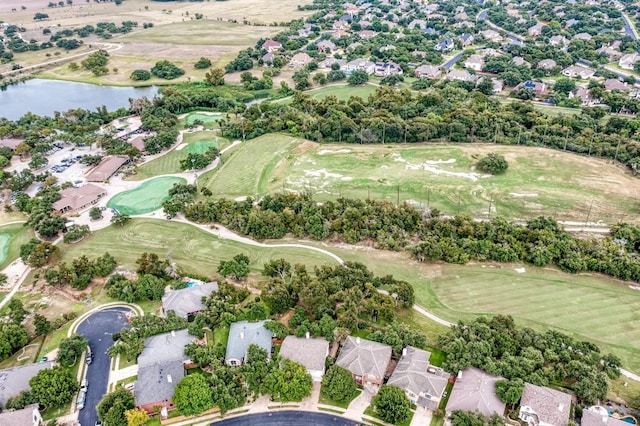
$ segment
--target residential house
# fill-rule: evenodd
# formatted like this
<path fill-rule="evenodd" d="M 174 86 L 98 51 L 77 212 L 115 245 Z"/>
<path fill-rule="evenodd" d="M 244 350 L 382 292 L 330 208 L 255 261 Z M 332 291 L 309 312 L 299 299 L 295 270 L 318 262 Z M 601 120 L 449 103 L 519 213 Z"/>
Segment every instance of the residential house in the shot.
<path fill-rule="evenodd" d="M 11 150 L 15 150 L 15 149 L 19 144 L 24 142 L 24 138 L 3 138 L 1 139 L 0 140 L 0 147 L 7 147 L 11 149 Z"/>
<path fill-rule="evenodd" d="M 185 366 L 191 364 L 190 360 L 184 353 L 184 347 L 188 344 L 194 342 L 197 338 L 189 335 L 187 330 L 179 330 L 148 337 L 144 343 L 144 348 L 138 359 L 138 377 L 134 391 L 136 406 L 151 414 L 160 409 L 171 410 L 175 408 L 172 399 L 176 385 L 185 377 Z"/>
<path fill-rule="evenodd" d="M 53 362 L 47 362 L 32 364 L 27 364 L 23 366 L 0 370 L 0 405 L 4 407 L 9 399 L 16 396 L 21 392 L 30 390 L 29 381 L 41 370 L 53 368 Z"/>
<path fill-rule="evenodd" d="M 429 27 L 423 30 L 423 32 L 427 35 L 434 36 L 439 34 L 440 32 L 437 30 L 431 27 Z"/>
<path fill-rule="evenodd" d="M 427 28 L 427 24 L 426 21 L 417 19 L 413 19 L 408 25 L 408 27 L 410 30 L 416 28 L 416 27 L 422 30 L 424 30 Z"/>
<path fill-rule="evenodd" d="M 589 90 L 583 87 L 579 86 L 568 94 L 568 99 L 578 98 L 581 100 L 581 104 L 585 106 L 592 106 L 600 103 L 600 99 L 593 98 Z"/>
<path fill-rule="evenodd" d="M 394 75 L 402 75 L 403 71 L 401 67 L 397 64 L 393 62 L 389 61 L 390 62 L 377 62 L 375 65 L 375 69 L 374 74 L 379 77 L 384 77 Z"/>
<path fill-rule="evenodd" d="M 572 37 L 572 40 L 581 40 L 588 41 L 592 39 L 592 36 L 589 34 L 585 32 L 580 33 L 576 34 Z"/>
<path fill-rule="evenodd" d="M 541 35 L 542 33 L 543 27 L 542 23 L 538 22 L 533 26 L 528 28 L 527 30 L 527 34 L 531 37 L 537 37 Z"/>
<path fill-rule="evenodd" d="M 499 33 L 493 30 L 489 29 L 490 30 L 484 30 L 479 32 L 479 34 L 485 38 L 485 40 L 490 41 L 501 42 L 502 38 Z"/>
<path fill-rule="evenodd" d="M 225 361 L 228 365 L 235 366 L 242 365 L 245 361 L 248 349 L 252 343 L 266 350 L 268 355 L 271 356 L 272 344 L 272 333 L 264 327 L 266 320 L 256 322 L 240 321 L 231 324 L 226 351 Z"/>
<path fill-rule="evenodd" d="M 130 158 L 127 156 L 107 156 L 86 176 L 86 180 L 90 182 L 104 182 L 111 178 L 117 171 L 121 167 L 129 162 Z"/>
<path fill-rule="evenodd" d="M 426 58 L 428 52 L 419 50 L 415 50 L 411 52 L 411 55 L 415 56 L 413 57 Z"/>
<path fill-rule="evenodd" d="M 595 75 L 595 71 L 587 68 L 575 65 L 565 68 L 562 72 L 563 75 L 568 77 L 573 78 L 587 79 L 592 77 Z"/>
<path fill-rule="evenodd" d="M 583 410 L 582 415 L 581 422 L 581 426 L 629 426 L 629 423 L 619 419 L 610 416 L 606 409 L 599 407 L 591 407 L 591 408 Z"/>
<path fill-rule="evenodd" d="M 450 375 L 441 369 L 429 364 L 430 352 L 415 348 L 411 346 L 407 346 L 403 351 L 403 353 L 393 373 L 386 384 L 395 386 L 405 391 L 407 397 L 414 405 L 418 405 L 428 409 L 437 409 L 447 384 Z"/>
<path fill-rule="evenodd" d="M 618 90 L 622 92 L 627 92 L 631 91 L 631 87 L 628 86 L 628 84 L 617 79 L 608 79 L 604 81 L 605 90 L 609 91 Z"/>
<path fill-rule="evenodd" d="M 610 62 L 611 61 L 617 60 L 622 57 L 623 54 L 619 51 L 609 46 L 603 46 L 595 51 L 598 52 L 596 53 L 606 55 Z"/>
<path fill-rule="evenodd" d="M 460 22 L 460 21 L 464 21 L 468 19 L 468 15 L 464 12 L 462 12 L 455 14 L 453 18 L 455 19 L 453 20 Z"/>
<path fill-rule="evenodd" d="M 516 86 L 516 90 L 524 88 L 525 89 L 531 89 L 536 97 L 540 97 L 548 94 L 548 86 L 542 82 L 526 81 Z"/>
<path fill-rule="evenodd" d="M 619 60 L 618 64 L 621 68 L 625 69 L 630 70 L 634 69 L 634 65 L 640 58 L 638 54 L 634 53 L 632 54 L 626 54 L 622 56 Z"/>
<path fill-rule="evenodd" d="M 331 53 L 336 50 L 336 44 L 329 40 L 323 40 L 317 43 L 318 51 L 325 53 Z"/>
<path fill-rule="evenodd" d="M 493 89 L 493 93 L 496 94 L 501 92 L 504 88 L 504 82 L 500 80 L 493 78 L 492 79 Z"/>
<path fill-rule="evenodd" d="M 536 66 L 537 68 L 546 70 L 550 70 L 556 67 L 557 65 L 556 61 L 552 59 L 546 59 L 539 61 Z"/>
<path fill-rule="evenodd" d="M 312 59 L 307 53 L 303 52 L 299 52 L 294 55 L 289 62 L 291 67 L 303 67 L 307 65 L 311 62 L 312 62 Z"/>
<path fill-rule="evenodd" d="M 275 57 L 274 53 L 270 52 L 269 52 L 263 56 L 262 59 L 262 60 L 265 65 L 268 64 L 272 64 L 275 58 Z"/>
<path fill-rule="evenodd" d="M 527 68 L 531 68 L 531 63 L 530 63 L 523 58 L 519 56 L 517 56 L 512 58 L 514 65 L 519 66 L 526 66 Z"/>
<path fill-rule="evenodd" d="M 442 72 L 439 66 L 429 65 L 421 65 L 415 69 L 415 76 L 419 78 L 430 78 L 435 79 L 440 78 Z"/>
<path fill-rule="evenodd" d="M 349 5 L 344 11 L 352 17 L 359 14 L 360 10 L 357 6 L 353 5 Z"/>
<path fill-rule="evenodd" d="M 437 51 L 446 52 L 452 50 L 455 46 L 455 45 L 452 39 L 446 39 L 441 41 L 433 48 Z"/>
<path fill-rule="evenodd" d="M 336 63 L 339 65 L 340 69 L 344 69 L 346 66 L 346 60 L 342 59 L 336 59 L 332 57 L 330 57 L 318 63 L 318 68 L 322 70 L 331 70 L 334 63 Z"/>
<path fill-rule="evenodd" d="M 527 423 L 531 426 L 568 426 L 571 409 L 571 395 L 557 390 L 525 383 L 524 390 L 520 402 L 519 418 Z"/>
<path fill-rule="evenodd" d="M 56 212 L 62 214 L 73 212 L 78 212 L 92 206 L 96 205 L 101 199 L 107 195 L 107 191 L 102 188 L 92 184 L 88 184 L 78 187 L 71 187 L 61 190 L 60 193 L 61 198 L 52 204 L 52 209 Z"/>
<path fill-rule="evenodd" d="M 335 21 L 332 26 L 332 29 L 337 30 L 344 30 L 348 28 L 349 27 L 349 23 L 346 21 L 341 19 L 336 21 Z"/>
<path fill-rule="evenodd" d="M 475 28 L 475 24 L 473 22 L 467 21 L 460 21 L 462 22 L 458 22 L 452 25 L 452 27 L 456 29 L 467 28 Z"/>
<path fill-rule="evenodd" d="M 496 394 L 496 382 L 504 379 L 504 378 L 492 375 L 475 367 L 471 367 L 459 372 L 448 401 L 446 408 L 449 412 L 457 410 L 476 412 L 488 417 L 495 413 L 502 416 L 507 405 L 501 401 Z"/>
<path fill-rule="evenodd" d="M 166 317 L 167 312 L 172 311 L 179 317 L 188 319 L 193 317 L 206 308 L 206 306 L 203 302 L 203 298 L 208 298 L 214 292 L 218 292 L 218 286 L 217 282 L 209 282 L 177 290 L 172 290 L 167 292 L 162 296 L 161 305 L 161 312 L 162 316 Z"/>
<path fill-rule="evenodd" d="M 367 40 L 368 39 L 373 38 L 376 34 L 376 32 L 372 30 L 362 30 L 357 33 L 361 39 Z"/>
<path fill-rule="evenodd" d="M 474 43 L 474 36 L 468 33 L 464 33 L 457 39 L 459 39 L 463 47 L 464 46 L 468 46 Z"/>
<path fill-rule="evenodd" d="M 279 50 L 283 47 L 281 43 L 277 41 L 269 39 L 264 42 L 262 46 L 262 49 L 266 50 L 268 52 L 274 52 Z"/>
<path fill-rule="evenodd" d="M 335 31 L 332 33 L 332 37 L 336 39 L 339 39 L 343 37 L 347 37 L 351 34 L 347 31 L 341 29 L 336 31 Z"/>
<path fill-rule="evenodd" d="M 351 61 L 346 64 L 345 73 L 350 74 L 357 70 L 362 70 L 366 72 L 370 75 L 374 73 L 376 65 L 372 62 L 365 59 L 359 58 Z"/>
<path fill-rule="evenodd" d="M 573 19 L 570 19 L 565 22 L 565 28 L 569 28 L 576 24 L 580 22 L 580 20 L 571 18 Z"/>
<path fill-rule="evenodd" d="M 475 77 L 466 70 L 463 70 L 451 69 L 447 74 L 445 78 L 448 80 L 455 81 L 460 81 L 469 82 L 473 81 Z"/>
<path fill-rule="evenodd" d="M 395 45 L 388 44 L 388 45 L 383 46 L 379 48 L 380 53 L 381 52 L 390 51 L 394 51 L 397 49 Z"/>
<path fill-rule="evenodd" d="M 325 371 L 325 362 L 329 352 L 329 344 L 327 340 L 323 338 L 310 338 L 308 331 L 303 339 L 295 336 L 287 336 L 282 343 L 279 354 L 282 357 L 299 363 L 304 366 L 311 376 L 314 381 L 321 381 Z"/>
<path fill-rule="evenodd" d="M 359 385 L 378 387 L 382 385 L 391 359 L 392 350 L 391 346 L 357 337 L 348 336 L 336 361 L 337 365 L 351 372 L 355 381 Z"/>
<path fill-rule="evenodd" d="M 486 57 L 499 57 L 503 55 L 503 53 L 499 50 L 492 48 L 486 48 L 482 51 L 482 55 Z"/>
<path fill-rule="evenodd" d="M 469 58 L 465 60 L 464 65 L 467 68 L 472 69 L 476 71 L 481 71 L 483 68 L 485 64 L 484 58 L 482 56 L 474 54 L 469 57 Z"/>
<path fill-rule="evenodd" d="M 144 152 L 145 150 L 144 142 L 145 138 L 147 135 L 143 134 L 139 134 L 129 141 L 129 144 L 133 147 L 137 149 L 141 152 Z"/>
<path fill-rule="evenodd" d="M 563 36 L 559 35 L 555 35 L 555 36 L 550 37 L 549 42 L 550 45 L 555 47 L 559 46 L 563 48 L 568 46 L 569 44 L 569 40 L 568 40 Z"/>
<path fill-rule="evenodd" d="M 44 425 L 44 421 L 40 414 L 38 404 L 34 404 L 25 407 L 23 410 L 3 411 L 0 415 L 0 425 L 5 426 L 37 426 Z"/>

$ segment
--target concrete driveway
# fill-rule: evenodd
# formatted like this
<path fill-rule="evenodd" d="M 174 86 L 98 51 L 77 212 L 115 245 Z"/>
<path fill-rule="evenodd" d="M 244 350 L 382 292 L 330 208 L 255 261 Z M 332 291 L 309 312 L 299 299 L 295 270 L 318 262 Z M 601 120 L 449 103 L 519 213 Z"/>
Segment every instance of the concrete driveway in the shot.
<path fill-rule="evenodd" d="M 344 416 L 357 421 L 361 421 L 365 410 L 371 404 L 372 394 L 365 388 L 349 405 L 346 412 L 345 411 Z"/>
<path fill-rule="evenodd" d="M 119 307 L 106 309 L 95 313 L 83 321 L 77 328 L 77 333 L 88 339 L 91 350 L 94 356 L 92 364 L 88 366 L 86 376 L 89 383 L 84 409 L 79 411 L 78 424 L 93 426 L 98 419 L 96 408 L 99 402 L 107 391 L 111 361 L 106 350 L 113 345 L 112 334 L 118 332 L 129 325 L 125 314 L 131 310 Z"/>
<path fill-rule="evenodd" d="M 418 406 L 415 411 L 414 415 L 410 424 L 410 426 L 422 426 L 431 424 L 432 416 L 432 411 L 428 410 L 424 407 Z"/>

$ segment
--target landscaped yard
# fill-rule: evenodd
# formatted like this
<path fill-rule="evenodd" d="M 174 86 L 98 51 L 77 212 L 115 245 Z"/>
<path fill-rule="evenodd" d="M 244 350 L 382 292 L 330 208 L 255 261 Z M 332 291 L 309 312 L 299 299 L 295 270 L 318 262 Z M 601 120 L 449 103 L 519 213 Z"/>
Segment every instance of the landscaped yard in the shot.
<path fill-rule="evenodd" d="M 185 133 L 183 139 L 184 144 L 181 149 L 175 148 L 165 154 L 137 168 L 137 174 L 130 177 L 129 180 L 141 180 L 165 174 L 179 173 L 183 171 L 180 167 L 180 161 L 187 158 L 189 153 L 204 153 L 209 147 L 216 147 L 221 150 L 228 146 L 229 142 L 227 139 L 217 136 L 214 132 L 206 131 L 191 133 Z"/>
<path fill-rule="evenodd" d="M 640 187 L 632 175 L 606 161 L 544 148 L 518 146 L 414 144 L 408 145 L 356 145 L 318 144 L 272 133 L 250 141 L 236 148 L 233 154 L 215 174 L 205 176 L 205 185 L 218 196 L 232 198 L 249 195 L 260 195 L 284 190 L 310 191 L 319 202 L 339 197 L 385 199 L 392 202 L 405 201 L 421 206 L 435 208 L 447 214 L 468 213 L 477 217 L 531 218 L 544 215 L 570 220 L 612 223 L 619 220 L 637 220 L 639 209 Z M 491 151 L 504 155 L 510 165 L 507 173 L 497 176 L 486 175 L 474 170 L 477 160 Z"/>
<path fill-rule="evenodd" d="M 361 393 L 361 389 L 357 389 L 351 397 L 344 401 L 337 401 L 326 397 L 321 393 L 318 401 L 320 404 L 329 405 L 342 408 L 342 409 L 346 410 L 351 402 Z"/>
<path fill-rule="evenodd" d="M 164 201 L 169 198 L 168 192 L 175 183 L 186 183 L 185 179 L 177 177 L 161 177 L 144 182 L 135 189 L 119 193 L 110 199 L 107 203 L 107 207 L 117 209 L 120 214 L 133 215 L 149 213 L 161 208 Z"/>
<path fill-rule="evenodd" d="M 82 254 L 95 258 L 108 251 L 126 270 L 136 270 L 135 260 L 144 252 L 157 253 L 162 259 L 167 256 L 188 274 L 190 272 L 212 277 L 216 275 L 220 260 L 228 260 L 242 252 L 251 259 L 251 271 L 259 273 L 265 263 L 272 259 L 284 258 L 293 264 L 302 263 L 311 268 L 316 265 L 335 265 L 335 260 L 321 253 L 298 248 L 264 248 L 251 246 L 229 240 L 220 239 L 194 226 L 173 221 L 148 219 L 134 219 L 123 227 L 115 226 L 94 233 L 80 242 L 69 247 L 63 254 L 61 260 L 68 262 Z"/>

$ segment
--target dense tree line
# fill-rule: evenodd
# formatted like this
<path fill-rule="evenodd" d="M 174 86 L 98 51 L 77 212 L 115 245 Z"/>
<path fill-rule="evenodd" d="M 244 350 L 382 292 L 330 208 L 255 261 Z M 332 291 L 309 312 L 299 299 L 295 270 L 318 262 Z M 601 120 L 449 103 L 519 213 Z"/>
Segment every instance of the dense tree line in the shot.
<path fill-rule="evenodd" d="M 454 372 L 473 366 L 480 368 L 492 374 L 502 376 L 511 381 L 519 380 L 542 386 L 547 386 L 552 383 L 571 388 L 579 399 L 588 404 L 605 398 L 608 390 L 608 378 L 615 378 L 619 376 L 619 359 L 612 354 L 601 354 L 597 346 L 589 342 L 576 340 L 568 336 L 551 330 L 541 334 L 528 328 L 517 328 L 512 318 L 505 316 L 497 316 L 490 319 L 481 317 L 472 322 L 461 322 L 439 338 L 439 345 L 447 355 L 444 369 Z M 508 394 L 508 386 L 501 386 L 503 392 L 498 392 L 499 396 L 514 405 L 520 399 L 522 388 L 519 382 L 520 395 Z"/>
<path fill-rule="evenodd" d="M 625 280 L 640 281 L 640 240 L 637 227 L 625 224 L 614 227 L 612 235 L 603 239 L 580 239 L 571 237 L 553 219 L 540 217 L 520 226 L 498 217 L 486 222 L 475 222 L 470 216 L 462 215 L 451 218 L 440 218 L 435 210 L 426 216 L 412 206 L 404 203 L 397 206 L 387 201 L 340 199 L 318 205 L 309 194 L 275 194 L 266 196 L 256 204 L 252 198 L 238 202 L 226 200 L 206 200 L 184 205 L 183 212 L 188 219 L 200 223 L 220 223 L 234 230 L 257 239 L 279 239 L 289 234 L 297 238 L 310 238 L 316 240 L 340 240 L 353 244 L 363 241 L 372 241 L 380 249 L 407 250 L 419 261 L 442 261 L 461 264 L 471 261 L 526 262 L 538 266 L 554 265 L 567 272 L 574 273 L 588 271 L 601 273 Z"/>
<path fill-rule="evenodd" d="M 94 277 L 105 277 L 112 273 L 117 265 L 117 261 L 109 253 L 105 253 L 104 255 L 93 260 L 84 255 L 74 259 L 68 264 L 65 262 L 58 262 L 55 267 L 47 268 L 44 272 L 44 277 L 48 284 L 54 286 L 61 286 L 68 285 L 73 288 L 83 290 L 89 285 Z"/>
<path fill-rule="evenodd" d="M 332 95 L 318 100 L 300 92 L 295 93 L 290 104 L 270 103 L 250 106 L 243 114 L 243 121 L 231 117 L 221 122 L 223 135 L 230 138 L 253 138 L 270 132 L 286 132 L 315 141 L 353 143 L 476 142 L 541 146 L 617 160 L 631 168 L 640 164 L 640 135 L 637 131 L 640 119 L 612 117 L 605 122 L 600 120 L 605 113 L 601 109 L 585 108 L 580 115 L 551 117 L 535 110 L 532 104 L 517 102 L 504 104 L 479 92 L 471 92 L 460 83 L 450 82 L 438 88 L 433 87 L 418 93 L 386 87 L 381 87 L 366 99 L 354 97 L 342 102 Z"/>

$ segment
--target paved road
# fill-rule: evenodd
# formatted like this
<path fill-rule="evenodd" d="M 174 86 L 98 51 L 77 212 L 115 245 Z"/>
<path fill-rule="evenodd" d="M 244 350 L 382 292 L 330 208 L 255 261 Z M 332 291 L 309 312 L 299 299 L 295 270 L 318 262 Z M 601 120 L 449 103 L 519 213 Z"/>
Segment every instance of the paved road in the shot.
<path fill-rule="evenodd" d="M 107 387 L 111 361 L 106 351 L 113 343 L 111 335 L 129 325 L 125 315 L 130 310 L 126 308 L 110 308 L 91 315 L 78 326 L 77 332 L 89 340 L 89 344 L 94 355 L 94 360 L 88 368 L 86 376 L 89 383 L 88 391 L 86 397 L 85 408 L 79 412 L 78 423 L 83 426 L 93 426 L 98 419 L 96 409 L 98 403 L 107 391 Z"/>
<path fill-rule="evenodd" d="M 246 415 L 231 418 L 215 422 L 210 424 L 217 426 L 252 426 L 256 425 L 265 426 L 355 426 L 362 425 L 362 423 L 347 419 L 341 416 L 316 412 L 296 411 L 277 411 Z"/>

